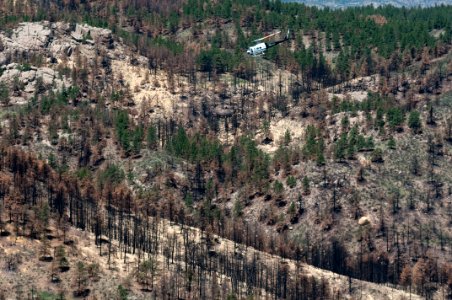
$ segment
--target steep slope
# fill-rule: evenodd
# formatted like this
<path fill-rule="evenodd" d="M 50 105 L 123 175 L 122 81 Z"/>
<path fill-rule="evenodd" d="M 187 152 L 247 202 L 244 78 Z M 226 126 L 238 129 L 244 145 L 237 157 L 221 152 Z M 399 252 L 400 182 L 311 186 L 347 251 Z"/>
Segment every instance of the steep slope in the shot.
<path fill-rule="evenodd" d="M 204 285 L 223 288 L 210 291 L 206 296 L 210 298 L 224 299 L 229 294 L 231 289 L 238 295 L 248 293 L 250 281 L 243 281 L 234 277 L 235 271 L 223 273 L 222 258 L 231 259 L 232 267 L 240 269 L 245 263 L 257 267 L 257 272 L 269 272 L 270 269 L 283 271 L 292 276 L 308 279 L 312 277 L 318 282 L 322 282 L 324 291 L 315 292 L 320 298 L 337 295 L 344 299 L 354 299 L 358 297 L 365 299 L 422 299 L 418 296 L 404 291 L 399 288 L 379 285 L 350 278 L 301 263 L 268 254 L 214 235 L 207 235 L 198 229 L 186 226 L 180 226 L 166 220 L 154 219 L 149 222 L 154 229 L 156 248 L 149 253 L 143 252 L 132 253 L 116 240 L 103 236 L 98 237 L 88 231 L 84 231 L 65 225 L 53 219 L 57 215 L 49 214 L 50 219 L 32 220 L 31 227 L 25 223 L 23 228 L 15 220 L 1 227 L 0 248 L 1 257 L 0 262 L 4 267 L 0 281 L 0 295 L 6 299 L 14 299 L 24 297 L 37 297 L 47 299 L 55 299 L 59 297 L 86 296 L 107 299 L 128 296 L 146 300 L 150 295 L 161 297 L 177 294 L 186 298 L 197 298 L 196 293 L 203 293 L 194 287 L 192 291 L 181 288 L 167 280 L 177 280 L 178 272 L 192 263 L 187 257 L 192 250 L 201 251 L 198 255 L 207 255 L 210 275 L 206 275 Z M 258 298 L 268 297 L 272 292 L 267 284 L 259 288 L 253 287 L 253 295 Z M 37 207 L 25 210 L 25 214 L 42 216 L 45 203 L 40 203 Z M 39 239 L 33 238 L 33 226 L 39 231 L 40 226 L 45 225 L 40 221 L 48 223 L 43 228 L 45 236 Z M 151 260 L 155 267 L 146 274 L 142 269 L 143 264 Z M 202 267 L 202 262 L 195 262 L 193 272 Z M 9 176 L 9 172 L 1 172 L 3 183 Z M 201 284 L 199 277 L 195 277 L 193 285 Z M 182 275 L 179 280 L 187 282 L 187 275 Z M 300 293 L 306 286 L 306 282 L 300 288 Z M 206 249 L 206 253 L 202 254 L 202 249 Z M 16 211 L 23 209 L 16 206 Z M 19 216 L 14 213 L 15 219 Z"/>
<path fill-rule="evenodd" d="M 50 255 L 46 249 L 64 244 L 61 239 L 69 225 L 85 230 L 76 246 L 66 246 L 71 270 L 61 274 L 62 282 L 49 289 L 53 294 L 63 289 L 67 295 L 118 293 L 118 284 L 144 299 L 154 292 L 160 298 L 222 298 L 231 297 L 328 298 L 410 298 L 401 288 L 426 297 L 447 298 L 451 291 L 451 216 L 452 66 L 449 22 L 440 9 L 409 9 L 402 20 L 394 20 L 402 11 L 397 9 L 368 9 L 329 13 L 261 1 L 266 10 L 236 0 L 199 9 L 205 1 L 187 1 L 167 24 L 145 10 L 162 6 L 153 2 L 139 14 L 127 0 L 118 4 L 107 1 L 62 3 L 50 1 L 51 20 L 73 18 L 81 11 L 84 20 L 113 28 L 103 29 L 76 22 L 15 22 L 22 17 L 4 19 L 8 27 L 0 33 L 0 72 L 1 132 L 3 179 L 0 206 L 7 234 L 2 243 L 5 251 L 24 252 L 26 260 L 35 271 L 27 275 L 26 289 L 36 281 L 40 291 L 52 277 L 40 280 L 35 273 L 67 268 L 61 254 Z M 270 31 L 268 17 L 278 23 L 283 15 L 297 28 L 291 43 L 268 52 L 265 57 L 255 58 L 240 55 L 259 27 Z M 357 26 L 355 34 L 331 32 L 330 20 L 337 18 L 337 26 Z M 124 270 L 111 279 L 108 262 L 118 255 L 118 268 Z M 24 271 L 23 267 L 7 276 L 6 292 Z M 89 263 L 77 267 L 77 251 L 84 252 Z M 294 20 L 306 13 L 317 17 L 301 25 Z M 400 38 L 400 44 L 379 42 L 392 34 Z M 90 273 L 97 261 L 104 273 L 98 278 Z M 108 11 L 119 12 L 102 22 L 95 18 Z M 359 50 L 364 40 L 373 46 L 366 53 Z M 12 244 L 17 234 L 25 237 L 16 239 L 31 250 Z M 411 21 L 419 24 L 414 42 Z M 301 262 L 302 270 L 297 273 L 295 260 Z M 213 16 L 218 8 L 223 8 L 221 17 Z M 348 24 L 342 18 L 353 14 Z M 69 235 L 81 235 L 73 228 Z"/>

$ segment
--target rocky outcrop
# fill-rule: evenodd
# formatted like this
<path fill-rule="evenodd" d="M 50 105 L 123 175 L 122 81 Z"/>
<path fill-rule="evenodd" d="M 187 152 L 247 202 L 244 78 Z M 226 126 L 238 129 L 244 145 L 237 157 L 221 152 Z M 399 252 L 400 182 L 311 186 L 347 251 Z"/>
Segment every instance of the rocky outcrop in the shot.
<path fill-rule="evenodd" d="M 113 38 L 111 30 L 93 27 L 85 24 L 76 24 L 74 27 L 67 23 L 59 22 L 53 23 L 43 22 L 37 23 L 20 23 L 18 27 L 9 34 L 4 33 L 0 33 L 0 38 L 2 39 L 4 47 L 3 52 L 0 48 L 0 65 L 5 64 L 8 55 L 19 52 L 39 52 L 47 58 L 53 57 L 61 59 L 64 56 L 70 56 L 77 47 L 82 51 L 90 51 L 93 45 L 97 44 L 108 49 L 113 49 L 115 42 Z"/>
<path fill-rule="evenodd" d="M 39 22 L 37 23 L 21 23 L 9 33 L 0 31 L 0 37 L 2 44 L 0 51 L 0 81 L 14 87 L 14 96 L 18 99 L 12 99 L 11 103 L 25 103 L 37 93 L 42 93 L 50 89 L 54 91 L 60 90 L 64 86 L 68 87 L 72 85 L 71 72 L 75 66 L 78 71 L 82 70 L 89 71 L 86 75 L 86 82 L 78 82 L 78 86 L 82 100 L 93 101 L 93 99 L 89 99 L 88 85 L 98 91 L 105 91 L 108 84 L 125 80 L 121 77 L 128 72 L 132 73 L 139 72 L 145 73 L 148 68 L 148 59 L 143 56 L 132 54 L 131 50 L 120 41 L 114 38 L 111 30 L 93 27 L 85 24 L 71 24 L 60 22 Z M 130 99 L 131 106 L 136 105 L 136 96 Z M 123 66 L 119 71 L 118 66 Z M 93 78 L 94 81 L 87 82 Z"/>
<path fill-rule="evenodd" d="M 6 50 L 13 50 L 38 51 L 47 46 L 50 40 L 51 35 L 51 31 L 49 28 L 47 23 L 43 22 L 44 23 L 21 23 L 19 27 L 14 30 L 13 31 L 10 37 L 2 35 L 2 39 Z"/>
<path fill-rule="evenodd" d="M 42 78 L 42 80 L 45 85 L 49 85 L 53 83 L 54 79 L 56 79 L 56 72 L 49 68 L 41 68 L 36 71 L 36 77 L 41 78 Z"/>
<path fill-rule="evenodd" d="M 107 54 L 99 60 L 101 67 L 105 69 L 106 74 L 111 74 L 110 60 L 115 59 L 127 61 L 131 59 L 124 54 L 124 47 L 113 39 L 112 32 L 107 29 L 97 28 L 83 24 L 73 25 L 61 22 L 52 23 L 48 22 L 30 23 L 21 23 L 10 33 L 0 32 L 0 38 L 2 42 L 2 48 L 0 48 L 0 81 L 12 86 L 14 84 L 16 90 L 14 96 L 18 99 L 12 99 L 11 104 L 25 102 L 33 96 L 38 88 L 41 93 L 43 88 L 57 90 L 64 86 L 68 87 L 72 84 L 70 78 L 59 73 L 61 66 L 71 68 L 79 62 L 78 57 L 84 57 L 89 66 L 96 66 L 95 60 L 102 53 Z M 38 57 L 39 65 L 23 64 L 23 57 Z M 138 56 L 135 60 L 138 65 L 147 65 L 147 59 Z"/>
<path fill-rule="evenodd" d="M 39 84 L 54 90 L 59 90 L 64 86 L 70 86 L 71 81 L 63 76 L 59 76 L 59 73 L 50 68 L 46 67 L 30 67 L 24 68 L 24 66 L 17 63 L 12 63 L 5 66 L 0 66 L 3 70 L 0 78 L 0 82 L 6 83 L 8 85 L 12 86 L 14 85 L 16 89 L 14 93 L 15 97 L 11 99 L 11 104 L 22 104 L 27 102 L 36 92 L 39 78 Z"/>
<path fill-rule="evenodd" d="M 12 83 L 15 79 L 15 78 L 19 77 L 21 73 L 17 68 L 17 64 L 15 64 L 13 63 L 6 66 L 5 70 L 3 72 L 2 76 L 0 77 L 0 81 L 6 83 Z"/>

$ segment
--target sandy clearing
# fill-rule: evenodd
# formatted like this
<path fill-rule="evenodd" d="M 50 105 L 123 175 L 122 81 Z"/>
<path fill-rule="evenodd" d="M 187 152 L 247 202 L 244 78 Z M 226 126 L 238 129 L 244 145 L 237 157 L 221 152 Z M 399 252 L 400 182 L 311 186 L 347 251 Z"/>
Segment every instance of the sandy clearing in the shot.
<path fill-rule="evenodd" d="M 165 74 L 159 72 L 156 76 L 151 76 L 146 68 L 138 66 L 132 66 L 124 61 L 114 60 L 112 62 L 112 68 L 115 78 L 119 78 L 122 77 L 126 84 L 128 84 L 132 93 L 134 103 L 139 107 L 144 107 L 153 108 L 156 112 L 160 111 L 165 117 L 171 117 L 175 111 L 175 106 L 179 100 L 179 95 L 170 92 L 166 85 L 167 79 Z M 145 76 L 147 72 L 149 76 Z M 158 85 L 154 84 L 158 81 Z"/>

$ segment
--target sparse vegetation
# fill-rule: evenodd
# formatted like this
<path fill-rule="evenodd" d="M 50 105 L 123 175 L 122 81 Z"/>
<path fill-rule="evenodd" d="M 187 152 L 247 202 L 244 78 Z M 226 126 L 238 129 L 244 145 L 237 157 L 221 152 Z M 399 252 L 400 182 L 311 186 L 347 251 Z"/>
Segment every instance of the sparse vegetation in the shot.
<path fill-rule="evenodd" d="M 85 297 L 100 299 L 196 298 L 215 299 L 269 298 L 291 299 L 300 295 L 308 299 L 381 298 L 386 293 L 401 298 L 450 298 L 450 260 L 452 237 L 450 219 L 452 123 L 451 119 L 452 25 L 450 5 L 427 8 L 364 7 L 333 11 L 278 1 L 218 1 L 196 0 L 146 1 L 33 1 L 25 0 L 0 2 L 0 105 L 0 258 L 0 299 L 6 292 L 19 299 Z M 290 40 L 268 50 L 260 59 L 246 55 L 246 48 L 263 35 L 291 28 Z"/>

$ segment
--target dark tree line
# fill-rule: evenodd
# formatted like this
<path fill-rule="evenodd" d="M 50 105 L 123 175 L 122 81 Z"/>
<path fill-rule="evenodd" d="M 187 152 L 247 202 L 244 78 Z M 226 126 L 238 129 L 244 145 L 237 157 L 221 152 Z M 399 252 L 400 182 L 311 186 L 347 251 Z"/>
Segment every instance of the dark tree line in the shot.
<path fill-rule="evenodd" d="M 227 275 L 232 293 L 238 295 L 251 294 L 261 290 L 281 298 L 296 299 L 324 299 L 329 297 L 331 291 L 324 282 L 318 282 L 292 270 L 282 262 L 270 266 L 265 258 L 247 250 L 248 246 L 300 262 L 304 262 L 342 274 L 361 279 L 380 283 L 406 281 L 407 274 L 403 274 L 405 264 L 399 261 L 390 262 L 385 253 L 375 254 L 364 251 L 356 258 L 351 258 L 340 242 L 334 240 L 325 245 L 309 245 L 304 249 L 297 248 L 285 234 L 270 237 L 262 232 L 258 226 L 221 218 L 221 224 L 206 224 L 205 231 L 199 231 L 199 242 L 192 236 L 193 230 L 186 226 L 200 223 L 186 214 L 183 208 L 168 200 L 165 206 L 158 208 L 136 199 L 125 186 L 105 185 L 102 190 L 86 182 L 80 182 L 74 178 L 63 176 L 41 161 L 15 148 L 2 148 L 0 165 L 2 194 L 1 201 L 2 212 L 0 224 L 4 224 L 6 215 L 15 225 L 17 234 L 29 234 L 41 236 L 50 217 L 54 217 L 64 233 L 65 224 L 70 224 L 81 229 L 95 233 L 100 254 L 110 256 L 119 254 L 126 260 L 128 253 L 137 254 L 142 262 L 156 259 L 156 255 L 164 255 L 168 269 L 183 270 L 189 276 L 184 279 L 185 292 L 196 291 L 200 298 L 208 298 L 207 285 L 218 273 Z M 417 279 L 416 287 L 423 293 L 427 293 L 431 284 L 445 282 L 450 279 L 447 269 L 432 270 L 431 273 L 412 273 Z M 226 237 L 238 244 L 230 249 L 219 250 L 214 246 L 219 243 L 211 233 Z M 172 226 L 159 218 L 166 218 L 180 225 L 182 239 L 168 232 L 164 226 Z M 399 248 L 404 241 L 398 233 L 388 230 L 387 234 L 391 239 L 391 247 Z M 27 218 L 27 210 L 36 208 L 41 211 L 39 219 L 31 220 Z M 150 275 L 156 270 L 151 268 L 138 271 Z M 367 238 L 363 235 L 361 247 L 366 247 Z M 154 282 L 138 277 L 148 284 Z M 179 287 L 169 293 L 179 293 Z"/>
<path fill-rule="evenodd" d="M 0 229 L 5 222 L 4 216 L 9 215 L 10 221 L 16 225 L 16 235 L 29 235 L 42 239 L 44 244 L 46 238 L 44 233 L 50 219 L 54 218 L 64 235 L 68 224 L 93 233 L 101 255 L 107 255 L 109 264 L 111 256 L 120 254 L 126 262 L 127 254 L 137 254 L 139 258 L 136 274 L 138 280 L 146 289 L 167 299 L 191 294 L 200 299 L 211 299 L 226 295 L 239 297 L 264 293 L 278 298 L 291 299 L 328 299 L 332 296 L 330 288 L 326 282 L 304 275 L 301 269 L 292 270 L 287 263 L 270 260 L 264 255 L 248 250 L 245 246 L 236 244 L 229 249 L 220 250 L 214 246 L 221 242 L 211 234 L 191 229 L 185 225 L 191 222 L 184 218 L 183 210 L 179 211 L 172 217 L 181 224 L 180 233 L 169 233 L 162 227 L 171 225 L 159 217 L 167 217 L 168 210 L 159 211 L 155 208 L 142 209 L 127 188 L 107 186 L 101 191 L 86 182 L 82 184 L 75 179 L 61 176 L 46 164 L 23 152 L 14 148 L 2 148 L 0 165 L 2 194 L 0 200 Z M 153 288 L 157 269 L 164 269 L 169 271 L 160 274 L 160 288 Z M 39 218 L 29 220 L 27 216 L 30 209 L 37 209 Z M 164 266 L 158 267 L 157 255 L 165 257 Z M 79 279 L 79 291 L 86 281 Z M 85 266 L 80 266 L 80 273 Z M 200 234 L 198 242 L 196 236 Z M 179 279 L 169 281 L 175 277 Z"/>

